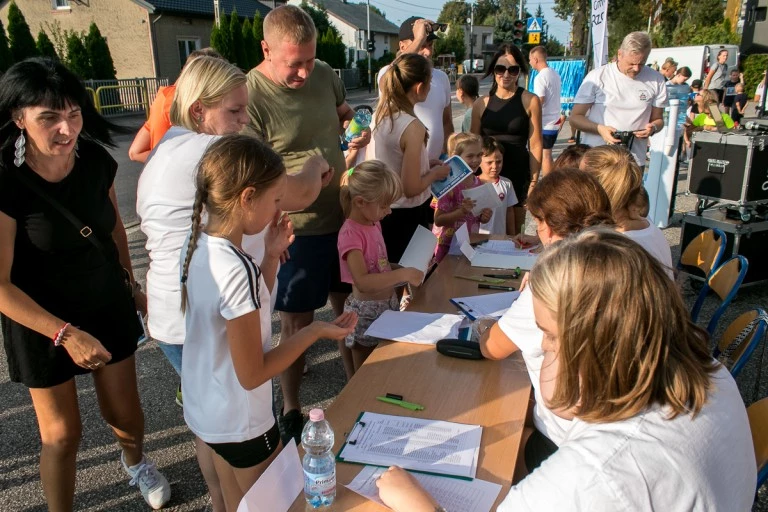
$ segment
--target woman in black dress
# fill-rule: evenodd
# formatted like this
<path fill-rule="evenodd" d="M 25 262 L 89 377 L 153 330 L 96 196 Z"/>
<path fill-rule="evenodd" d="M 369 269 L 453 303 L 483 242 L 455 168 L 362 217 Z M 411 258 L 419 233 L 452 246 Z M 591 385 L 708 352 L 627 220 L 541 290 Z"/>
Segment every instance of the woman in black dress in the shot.
<path fill-rule="evenodd" d="M 49 510 L 68 511 L 73 508 L 77 451 L 82 430 L 74 375 L 92 373 L 101 414 L 114 431 L 122 450 L 121 460 L 133 486 L 137 483 L 147 503 L 157 509 L 170 499 L 169 483 L 143 454 L 144 417 L 139 400 L 134 357 L 138 339 L 143 332 L 136 310 L 146 308 L 146 300 L 133 278 L 126 234 L 119 215 L 113 182 L 118 166 L 103 146 L 114 146 L 111 133 L 117 128 L 97 114 L 78 78 L 61 64 L 48 59 L 30 59 L 12 66 L 0 79 L 0 291 L 0 320 L 11 381 L 23 383 L 29 388 L 42 439 L 40 475 Z"/>
<path fill-rule="evenodd" d="M 521 51 L 515 45 L 503 44 L 494 56 L 485 77 L 493 73 L 494 79 L 489 94 L 478 99 L 473 106 L 471 132 L 480 135 L 493 137 L 505 148 L 501 175 L 511 181 L 519 202 L 515 209 L 515 233 L 519 232 L 519 226 L 525 219 L 524 205 L 530 188 L 534 186 L 538 178 L 541 167 L 543 147 L 541 124 L 541 103 L 538 97 L 517 84 L 521 74 L 527 77 L 528 69 Z"/>

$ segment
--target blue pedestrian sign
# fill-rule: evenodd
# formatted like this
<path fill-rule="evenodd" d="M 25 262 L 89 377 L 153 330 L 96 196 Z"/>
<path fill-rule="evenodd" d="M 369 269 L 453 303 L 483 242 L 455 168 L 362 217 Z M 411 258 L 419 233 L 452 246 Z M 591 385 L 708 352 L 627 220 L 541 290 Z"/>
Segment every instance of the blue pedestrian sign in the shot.
<path fill-rule="evenodd" d="M 527 27 L 526 31 L 529 33 L 534 32 L 542 32 L 543 18 L 539 17 L 531 17 L 527 19 Z"/>

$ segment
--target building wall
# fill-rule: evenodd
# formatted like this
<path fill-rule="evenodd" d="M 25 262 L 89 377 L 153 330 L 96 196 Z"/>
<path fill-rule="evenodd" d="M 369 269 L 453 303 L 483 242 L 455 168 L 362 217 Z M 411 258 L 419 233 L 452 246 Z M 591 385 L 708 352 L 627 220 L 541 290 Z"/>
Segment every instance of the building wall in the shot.
<path fill-rule="evenodd" d="M 152 54 L 147 11 L 130 0 L 90 0 L 82 4 L 70 2 L 70 9 L 53 10 L 51 0 L 16 0 L 16 4 L 22 11 L 34 37 L 42 29 L 55 41 L 46 23 L 53 25 L 57 24 L 64 30 L 87 31 L 92 21 L 96 23 L 101 33 L 107 40 L 116 70 L 118 78 L 149 77 L 155 76 Z M 0 7 L 0 18 L 7 30 L 8 8 L 10 1 L 3 1 Z"/>
<path fill-rule="evenodd" d="M 196 41 L 196 49 L 204 48 L 210 46 L 210 37 L 214 19 L 196 18 L 188 18 L 164 14 L 160 16 L 151 15 L 154 26 L 156 42 L 158 67 L 158 76 L 168 77 L 172 82 L 176 80 L 183 64 L 179 49 L 179 39 Z"/>

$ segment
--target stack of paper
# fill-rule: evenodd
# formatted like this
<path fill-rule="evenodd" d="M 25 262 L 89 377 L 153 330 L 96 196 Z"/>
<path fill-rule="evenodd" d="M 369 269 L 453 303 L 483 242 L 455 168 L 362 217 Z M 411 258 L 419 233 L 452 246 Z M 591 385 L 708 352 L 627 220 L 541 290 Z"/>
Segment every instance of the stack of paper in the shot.
<path fill-rule="evenodd" d="M 441 339 L 458 337 L 458 327 L 463 318 L 463 315 L 435 314 L 413 312 L 385 311 L 380 317 L 373 322 L 364 335 L 389 340 L 422 344 L 434 344 Z"/>
<path fill-rule="evenodd" d="M 514 246 L 514 242 L 510 240 L 490 240 L 476 249 L 470 245 L 469 234 L 465 224 L 455 232 L 456 241 L 461 251 L 468 259 L 473 267 L 508 269 L 518 268 L 526 270 L 530 270 L 536 262 L 538 255 L 530 252 L 526 249 L 519 249 Z"/>
<path fill-rule="evenodd" d="M 513 292 L 506 292 L 464 297 L 450 299 L 451 303 L 458 307 L 466 317 L 472 320 L 483 317 L 491 317 L 500 318 L 512 304 L 521 295 L 518 290 Z"/>
<path fill-rule="evenodd" d="M 502 486 L 498 484 L 478 479 L 467 481 L 418 473 L 412 473 L 415 478 L 430 495 L 447 510 L 466 512 L 490 512 Z M 367 466 L 346 486 L 351 490 L 377 503 L 384 505 L 379 497 L 376 481 L 386 470 L 386 468 Z"/>
<path fill-rule="evenodd" d="M 363 412 L 354 426 L 337 458 L 341 461 L 387 467 L 396 465 L 406 469 L 440 475 L 473 479 L 476 474 L 482 430 L 481 426 L 456 423 L 451 422 Z"/>

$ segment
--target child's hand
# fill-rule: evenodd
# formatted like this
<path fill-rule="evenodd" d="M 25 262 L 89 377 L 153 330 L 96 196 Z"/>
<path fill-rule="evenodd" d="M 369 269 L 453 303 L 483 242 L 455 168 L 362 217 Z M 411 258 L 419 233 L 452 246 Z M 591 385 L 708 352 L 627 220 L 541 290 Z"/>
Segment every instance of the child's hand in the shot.
<path fill-rule="evenodd" d="M 491 209 L 489 208 L 484 208 L 481 212 L 479 218 L 480 216 L 480 221 L 481 223 L 485 223 L 489 222 L 491 218 L 493 213 Z"/>
<path fill-rule="evenodd" d="M 315 321 L 311 324 L 315 328 L 317 335 L 317 339 L 326 339 L 339 340 L 343 339 L 354 331 L 358 318 L 356 313 L 352 311 L 345 311 L 332 322 Z"/>
<path fill-rule="evenodd" d="M 445 165 L 439 165 L 431 167 L 430 172 L 434 175 L 435 181 L 439 181 L 445 179 L 450 173 L 450 167 Z"/>
<path fill-rule="evenodd" d="M 284 253 L 294 240 L 293 226 L 288 215 L 283 213 L 282 211 L 278 211 L 267 229 L 264 241 L 265 245 L 266 255 L 272 258 L 281 259 Z"/>
<path fill-rule="evenodd" d="M 472 199 L 466 198 L 462 200 L 461 207 L 460 207 L 464 214 L 471 214 L 473 209 L 475 205 L 475 203 Z"/>
<path fill-rule="evenodd" d="M 403 274 L 403 280 L 413 286 L 419 286 L 423 283 L 424 273 L 416 268 L 409 267 L 407 268 L 401 268 L 400 270 Z"/>

